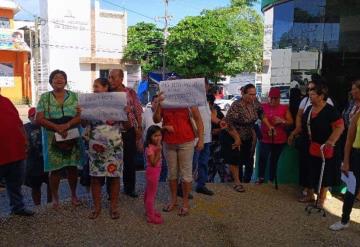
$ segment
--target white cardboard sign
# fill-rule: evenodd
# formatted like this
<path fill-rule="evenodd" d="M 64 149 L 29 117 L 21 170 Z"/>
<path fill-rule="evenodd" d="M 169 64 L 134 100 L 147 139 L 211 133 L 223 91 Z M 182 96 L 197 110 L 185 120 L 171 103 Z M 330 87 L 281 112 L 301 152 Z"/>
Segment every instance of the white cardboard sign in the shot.
<path fill-rule="evenodd" d="M 186 108 L 194 106 L 206 106 L 207 104 L 205 85 L 205 78 L 194 78 L 196 79 L 191 79 L 169 80 L 160 82 L 160 91 L 164 93 L 165 100 L 162 104 L 162 108 Z"/>
<path fill-rule="evenodd" d="M 124 109 L 127 105 L 127 97 L 125 92 L 109 92 L 107 93 L 93 93 L 79 94 L 79 104 L 81 108 L 81 119 L 90 120 L 98 120 L 105 121 L 109 120 L 116 121 L 127 121 L 127 115 Z"/>

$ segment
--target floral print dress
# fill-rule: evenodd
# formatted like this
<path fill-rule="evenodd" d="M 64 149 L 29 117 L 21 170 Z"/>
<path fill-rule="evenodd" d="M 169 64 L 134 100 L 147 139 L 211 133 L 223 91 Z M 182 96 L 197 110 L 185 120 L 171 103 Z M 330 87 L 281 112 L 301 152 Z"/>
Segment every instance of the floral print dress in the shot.
<path fill-rule="evenodd" d="M 121 177 L 123 170 L 123 145 L 121 133 L 120 129 L 120 125 L 116 124 L 111 124 L 105 123 L 98 121 L 91 121 L 88 125 L 86 130 L 85 137 L 88 141 L 89 171 L 90 176 L 99 177 Z"/>

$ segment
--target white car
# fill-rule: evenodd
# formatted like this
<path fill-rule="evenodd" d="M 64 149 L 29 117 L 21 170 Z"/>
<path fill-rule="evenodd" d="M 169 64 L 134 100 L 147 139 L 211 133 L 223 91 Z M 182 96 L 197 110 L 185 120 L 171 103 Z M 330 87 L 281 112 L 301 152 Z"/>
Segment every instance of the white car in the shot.
<path fill-rule="evenodd" d="M 240 95 L 236 95 L 231 98 L 229 99 L 224 99 L 216 100 L 214 103 L 218 105 L 221 109 L 221 110 L 226 111 L 227 111 L 231 108 L 230 107 L 234 101 L 238 100 L 242 97 Z"/>

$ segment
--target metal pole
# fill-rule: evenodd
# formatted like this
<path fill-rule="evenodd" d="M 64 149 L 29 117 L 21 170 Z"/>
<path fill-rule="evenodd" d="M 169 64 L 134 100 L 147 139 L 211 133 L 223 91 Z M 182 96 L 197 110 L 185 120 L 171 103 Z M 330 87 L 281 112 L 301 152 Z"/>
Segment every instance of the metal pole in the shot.
<path fill-rule="evenodd" d="M 163 62 L 162 75 L 162 79 L 165 80 L 166 61 L 165 51 L 167 42 L 168 26 L 168 21 L 170 17 L 169 15 L 168 17 L 168 4 L 169 0 L 164 0 L 165 6 L 165 16 L 164 14 L 165 25 L 163 34 L 164 34 L 163 54 Z"/>
<path fill-rule="evenodd" d="M 37 17 L 35 19 L 35 30 L 33 51 L 34 55 L 34 70 L 33 68 L 34 74 L 34 82 L 33 82 L 35 86 L 35 96 L 33 104 L 37 104 L 37 102 L 39 98 L 39 86 L 40 82 L 39 73 L 39 66 L 40 62 L 39 55 L 39 23 L 40 19 L 41 18 Z"/>

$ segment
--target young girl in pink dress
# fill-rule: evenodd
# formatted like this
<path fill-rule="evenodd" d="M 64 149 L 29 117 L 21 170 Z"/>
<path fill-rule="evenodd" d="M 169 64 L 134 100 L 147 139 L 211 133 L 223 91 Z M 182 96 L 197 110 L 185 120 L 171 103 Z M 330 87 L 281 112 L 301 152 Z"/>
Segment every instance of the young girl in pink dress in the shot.
<path fill-rule="evenodd" d="M 158 185 L 161 169 L 161 163 L 162 137 L 161 128 L 154 125 L 149 127 L 146 136 L 145 147 L 146 163 L 146 187 L 145 191 L 144 200 L 146 215 L 148 223 L 157 224 L 162 224 L 163 220 L 161 214 L 155 210 L 154 206 Z"/>

